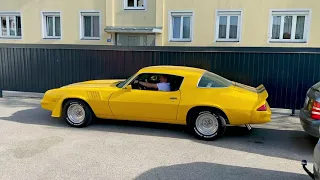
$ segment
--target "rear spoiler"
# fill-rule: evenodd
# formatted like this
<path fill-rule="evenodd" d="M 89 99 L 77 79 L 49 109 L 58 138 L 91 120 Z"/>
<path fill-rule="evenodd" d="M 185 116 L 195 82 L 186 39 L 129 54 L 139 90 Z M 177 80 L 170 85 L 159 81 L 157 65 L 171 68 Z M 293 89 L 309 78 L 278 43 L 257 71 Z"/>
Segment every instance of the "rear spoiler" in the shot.
<path fill-rule="evenodd" d="M 267 99 L 268 95 L 267 91 L 266 90 L 266 89 L 263 84 L 262 84 L 255 88 L 247 85 L 235 82 L 233 82 L 235 86 L 242 88 L 243 88 L 250 91 L 258 94 L 260 100 L 264 100 Z"/>
<path fill-rule="evenodd" d="M 266 100 L 268 97 L 268 92 L 267 92 L 265 87 L 263 86 L 265 85 L 260 84 L 262 85 L 259 85 L 256 89 L 256 90 L 258 94 L 258 99 L 261 100 Z"/>
<path fill-rule="evenodd" d="M 256 89 L 257 93 L 262 93 L 263 91 L 267 91 L 266 90 L 263 84 L 259 85 Z"/>

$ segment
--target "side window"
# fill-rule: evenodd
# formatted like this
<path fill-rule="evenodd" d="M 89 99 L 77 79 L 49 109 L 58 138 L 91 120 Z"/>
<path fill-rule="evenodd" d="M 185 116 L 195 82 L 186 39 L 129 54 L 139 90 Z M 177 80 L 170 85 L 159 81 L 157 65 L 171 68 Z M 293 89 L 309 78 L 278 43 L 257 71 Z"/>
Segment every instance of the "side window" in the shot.
<path fill-rule="evenodd" d="M 200 80 L 198 84 L 198 87 L 203 88 L 219 88 L 228 87 L 232 85 L 232 82 L 224 78 L 213 73 L 207 72 L 205 73 L 204 73 Z"/>
<path fill-rule="evenodd" d="M 171 91 L 178 91 L 180 88 L 182 84 L 184 77 L 172 75 L 169 75 L 169 80 L 171 88 Z"/>
<path fill-rule="evenodd" d="M 155 84 L 161 83 L 161 76 L 163 76 L 167 77 L 167 82 L 170 83 L 170 91 L 177 91 L 179 90 L 181 85 L 184 78 L 180 76 L 178 76 L 167 74 L 158 74 L 148 73 L 144 73 L 139 75 L 138 76 L 135 80 L 133 80 L 131 84 L 133 89 L 148 90 L 157 90 L 155 89 L 145 88 L 144 86 L 142 89 L 140 84 L 140 88 L 138 84 L 134 84 L 134 81 L 137 80 L 148 83 Z"/>

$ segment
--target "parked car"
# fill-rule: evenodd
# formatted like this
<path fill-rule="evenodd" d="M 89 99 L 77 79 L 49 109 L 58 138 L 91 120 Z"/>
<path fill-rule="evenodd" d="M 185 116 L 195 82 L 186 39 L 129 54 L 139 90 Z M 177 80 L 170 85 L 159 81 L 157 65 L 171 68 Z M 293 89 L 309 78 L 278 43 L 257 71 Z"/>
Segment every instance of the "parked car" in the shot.
<path fill-rule="evenodd" d="M 319 130 L 320 122 L 320 82 L 319 82 L 315 84 L 307 91 L 307 92 L 305 100 L 303 107 L 300 111 L 299 115 L 301 124 L 305 132 L 310 135 L 319 138 L 320 136 Z"/>
<path fill-rule="evenodd" d="M 52 111 L 52 117 L 62 117 L 70 125 L 76 127 L 84 127 L 90 124 L 95 117 L 104 119 L 127 120 L 166 123 L 187 125 L 191 133 L 200 139 L 207 140 L 213 140 L 223 135 L 227 124 L 234 125 L 246 125 L 250 130 L 250 124 L 259 124 L 271 121 L 271 112 L 267 100 L 268 94 L 263 84 L 255 88 L 231 81 L 211 72 L 198 68 L 175 66 L 152 66 L 143 68 L 131 77 L 125 80 L 96 80 L 77 83 L 50 90 L 46 92 L 41 102 L 42 108 Z M 170 82 L 170 87 L 169 91 L 158 91 L 160 81 Z"/>
<path fill-rule="evenodd" d="M 307 166 L 307 162 L 306 160 L 302 160 L 302 164 L 303 168 L 310 177 L 315 180 L 320 180 L 320 168 L 319 170 L 320 166 L 320 141 L 319 139 L 314 149 L 313 159 L 314 159 L 313 169 L 313 173 L 308 170 L 306 166 Z"/>

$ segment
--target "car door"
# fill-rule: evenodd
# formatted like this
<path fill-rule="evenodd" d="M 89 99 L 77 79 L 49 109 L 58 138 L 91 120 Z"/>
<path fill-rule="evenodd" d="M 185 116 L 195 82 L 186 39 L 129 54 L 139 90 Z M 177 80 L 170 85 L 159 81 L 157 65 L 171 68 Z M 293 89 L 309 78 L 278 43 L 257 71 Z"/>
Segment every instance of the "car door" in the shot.
<path fill-rule="evenodd" d="M 109 104 L 110 108 L 116 119 L 131 120 L 138 120 L 156 122 L 164 122 L 168 123 L 176 121 L 177 112 L 180 100 L 180 91 L 171 91 L 167 92 L 163 91 L 141 90 L 131 89 L 123 89 L 111 95 L 109 100 Z"/>

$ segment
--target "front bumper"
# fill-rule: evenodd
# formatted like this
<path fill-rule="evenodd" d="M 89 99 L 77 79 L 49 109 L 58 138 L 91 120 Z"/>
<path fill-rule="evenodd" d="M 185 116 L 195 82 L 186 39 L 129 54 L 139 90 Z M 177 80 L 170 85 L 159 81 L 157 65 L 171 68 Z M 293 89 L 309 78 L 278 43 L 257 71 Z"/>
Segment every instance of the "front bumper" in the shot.
<path fill-rule="evenodd" d="M 53 110 L 52 103 L 47 101 L 42 100 L 41 103 L 41 108 L 51 111 Z"/>
<path fill-rule="evenodd" d="M 303 109 L 301 109 L 300 112 L 299 116 L 300 118 L 300 122 L 305 132 L 310 135 L 318 138 L 320 137 L 319 131 L 320 121 L 318 120 L 314 120 L 308 117 L 305 113 Z"/>

